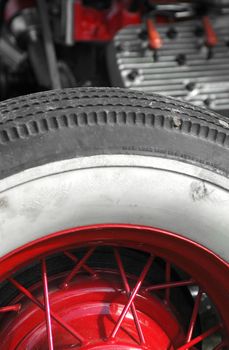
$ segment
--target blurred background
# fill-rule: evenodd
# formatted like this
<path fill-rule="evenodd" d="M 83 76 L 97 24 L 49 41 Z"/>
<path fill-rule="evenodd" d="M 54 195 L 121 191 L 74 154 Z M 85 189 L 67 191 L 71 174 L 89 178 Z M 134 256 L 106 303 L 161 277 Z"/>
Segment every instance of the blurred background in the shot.
<path fill-rule="evenodd" d="M 16 0 L 0 0 L 0 99 L 2 100 L 16 96 L 44 90 L 69 87 L 114 86 L 171 96 L 215 111 L 229 116 L 229 0 L 180 1 L 152 0 Z"/>

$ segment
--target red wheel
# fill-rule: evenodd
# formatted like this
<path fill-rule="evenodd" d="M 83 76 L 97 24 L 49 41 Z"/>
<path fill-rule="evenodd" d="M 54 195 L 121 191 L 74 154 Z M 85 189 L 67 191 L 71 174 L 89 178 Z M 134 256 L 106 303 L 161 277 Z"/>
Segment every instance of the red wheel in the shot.
<path fill-rule="evenodd" d="M 209 251 L 194 243 L 167 232 L 151 228 L 122 225 L 102 225 L 69 230 L 54 234 L 25 246 L 11 253 L 1 261 L 1 279 L 9 281 L 5 285 L 9 295 L 2 295 L 2 300 L 9 300 L 1 306 L 1 349 L 8 349 L 79 349 L 158 349 L 162 350 L 171 349 L 183 350 L 187 349 L 205 348 L 206 338 L 214 345 L 213 349 L 225 349 L 228 343 L 229 317 L 227 310 L 228 302 L 228 265 Z M 206 297 L 210 297 L 216 311 L 214 322 L 207 328 L 202 323 L 200 311 Z M 215 284 L 211 284 L 211 275 L 215 276 Z M 196 293 L 192 299 L 191 287 Z M 56 268 L 52 269 L 54 260 Z"/>
<path fill-rule="evenodd" d="M 65 91 L 53 91 L 2 102 L 0 109 L 0 350 L 50 350 L 55 349 L 160 350 L 215 350 L 228 348 L 229 326 L 229 217 L 228 213 L 229 193 L 229 126 L 227 119 L 169 98 L 114 89 L 73 89 Z"/>

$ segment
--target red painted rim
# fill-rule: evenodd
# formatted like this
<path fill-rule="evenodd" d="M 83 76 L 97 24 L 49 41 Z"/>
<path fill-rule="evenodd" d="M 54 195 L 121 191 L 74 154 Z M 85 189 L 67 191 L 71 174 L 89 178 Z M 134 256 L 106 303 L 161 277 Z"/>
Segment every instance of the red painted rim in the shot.
<path fill-rule="evenodd" d="M 3 349 L 65 349 L 70 348 L 119 350 L 162 349 L 194 349 L 195 345 L 215 333 L 222 335 L 218 344 L 214 349 L 223 349 L 228 345 L 229 323 L 229 264 L 207 249 L 194 242 L 172 233 L 159 229 L 141 226 L 109 224 L 77 228 L 59 232 L 32 242 L 14 251 L 0 259 L 0 281 L 7 280 L 20 292 L 20 296 L 0 308 L 0 312 L 3 316 L 0 322 L 3 326 L 0 335 L 4 342 Z M 170 299 L 170 291 L 185 288 L 190 285 L 198 286 L 187 330 L 185 330 Z M 198 321 L 198 315 L 204 293 L 211 298 L 220 315 L 220 321 L 208 329 L 196 333 L 195 328 Z M 146 253 L 147 258 L 139 275 L 134 277 L 128 274 L 124 266 L 121 252 L 123 248 Z M 65 275 L 47 276 L 47 258 L 61 252 L 75 262 L 75 267 Z M 40 261 L 41 269 L 41 282 L 30 288 L 24 286 L 12 275 L 35 261 Z M 91 257 L 104 247 L 109 247 L 115 259 L 115 269 L 91 267 L 87 263 Z M 151 273 L 152 265 L 156 257 L 162 258 L 165 268 L 165 279 L 163 283 L 150 285 L 146 277 Z M 184 277 L 174 282 L 171 276 L 171 270 L 174 265 L 186 272 Z M 84 254 L 77 262 L 75 251 L 83 246 L 86 250 Z M 101 322 L 102 317 L 105 335 L 101 336 L 101 327 L 93 326 Z M 149 310 L 157 310 L 156 316 Z"/>

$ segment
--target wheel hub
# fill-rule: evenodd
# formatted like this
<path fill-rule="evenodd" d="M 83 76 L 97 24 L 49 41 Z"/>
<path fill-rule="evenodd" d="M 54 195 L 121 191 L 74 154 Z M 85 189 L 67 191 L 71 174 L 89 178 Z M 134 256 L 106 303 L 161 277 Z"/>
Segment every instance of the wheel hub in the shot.
<path fill-rule="evenodd" d="M 136 310 L 145 340 L 145 344 L 141 344 L 131 310 L 128 311 L 119 331 L 114 338 L 110 337 L 114 328 L 129 297 L 123 290 L 122 284 L 118 277 L 107 272 L 97 277 L 91 278 L 87 276 L 79 276 L 76 282 L 70 284 L 67 288 L 62 286 L 59 279 L 52 281 L 49 298 L 50 304 L 53 312 L 59 315 L 63 321 L 75 328 L 82 337 L 87 340 L 85 345 L 81 349 L 90 350 L 94 349 L 113 350 L 139 350 L 141 349 L 159 350 L 175 349 L 171 344 L 180 345 L 184 339 L 182 332 L 182 328 L 176 319 L 170 311 L 159 299 L 146 292 L 137 295 L 135 301 Z M 19 316 L 10 320 L 5 328 L 4 336 L 6 348 L 12 348 L 32 350 L 32 349 L 43 350 L 48 349 L 47 344 L 47 333 L 42 310 L 39 310 L 36 306 L 29 303 L 23 306 Z M 80 346 L 78 341 L 70 334 L 53 321 L 52 328 L 55 349 L 76 349 Z M 43 297 L 39 295 L 39 288 L 32 294 L 37 294 L 40 301 Z M 23 329 L 20 327 L 23 323 Z"/>
<path fill-rule="evenodd" d="M 165 231 L 147 228 L 108 225 L 94 228 L 83 228 L 60 232 L 52 235 L 45 240 L 35 242 L 16 251 L 1 260 L 1 272 L 0 280 L 4 282 L 1 292 L 0 321 L 1 349 L 14 350 L 63 350 L 67 349 L 100 350 L 182 350 L 195 349 L 197 344 L 204 345 L 205 338 L 213 342 L 211 349 L 223 350 L 228 344 L 229 321 L 228 316 L 228 266 L 210 252 L 195 244 Z M 203 299 L 207 297 L 206 291 L 208 291 L 219 310 L 213 323 L 201 329 L 199 319 L 202 309 Z M 197 294 L 192 297 L 188 286 L 193 286 Z M 179 266 L 185 266 L 186 270 L 182 270 Z M 212 284 L 212 280 L 219 282 Z"/>

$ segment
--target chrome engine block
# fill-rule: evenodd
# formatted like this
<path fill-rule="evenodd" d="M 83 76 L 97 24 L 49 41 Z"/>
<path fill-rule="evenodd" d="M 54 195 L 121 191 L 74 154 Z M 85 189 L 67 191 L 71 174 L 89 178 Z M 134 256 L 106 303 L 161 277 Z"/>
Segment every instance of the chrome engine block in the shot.
<path fill-rule="evenodd" d="M 108 63 L 111 80 L 114 86 L 119 86 L 151 93 L 157 93 L 170 96 L 181 99 L 196 105 L 201 106 L 220 112 L 229 116 L 229 15 L 216 17 L 211 22 L 218 40 L 216 47 L 210 49 L 206 46 L 202 22 L 200 19 L 186 21 L 170 24 L 157 24 L 157 30 L 161 37 L 163 44 L 162 48 L 158 50 L 157 55 L 149 48 L 147 32 L 145 25 L 130 26 L 123 29 L 116 35 L 108 50 Z"/>

